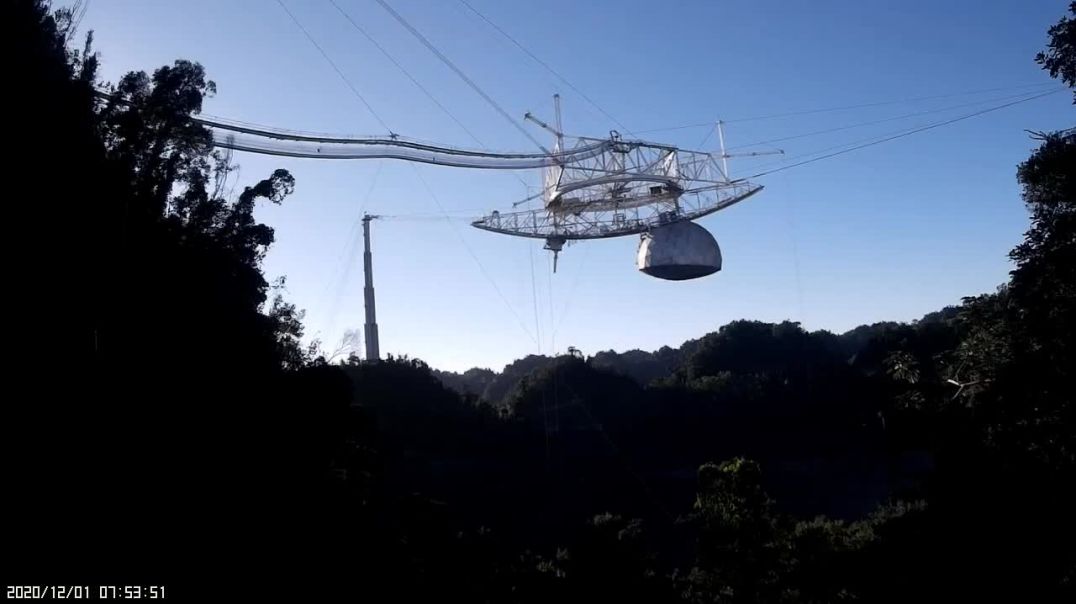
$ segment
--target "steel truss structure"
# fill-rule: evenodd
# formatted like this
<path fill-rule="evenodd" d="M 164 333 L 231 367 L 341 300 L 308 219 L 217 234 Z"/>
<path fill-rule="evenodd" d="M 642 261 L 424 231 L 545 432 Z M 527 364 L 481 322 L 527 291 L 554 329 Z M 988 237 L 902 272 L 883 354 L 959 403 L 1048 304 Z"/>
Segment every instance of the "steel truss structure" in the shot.
<path fill-rule="evenodd" d="M 572 161 L 559 163 L 546 169 L 543 190 L 544 208 L 504 213 L 496 211 L 472 223 L 476 228 L 504 234 L 557 241 L 607 238 L 641 233 L 655 227 L 683 220 L 693 220 L 735 204 L 758 192 L 763 187 L 743 180 L 732 181 L 711 154 L 642 141 L 624 141 L 614 131 L 599 154 L 553 154 L 573 157 Z M 598 139 L 578 138 L 578 148 L 592 149 Z"/>

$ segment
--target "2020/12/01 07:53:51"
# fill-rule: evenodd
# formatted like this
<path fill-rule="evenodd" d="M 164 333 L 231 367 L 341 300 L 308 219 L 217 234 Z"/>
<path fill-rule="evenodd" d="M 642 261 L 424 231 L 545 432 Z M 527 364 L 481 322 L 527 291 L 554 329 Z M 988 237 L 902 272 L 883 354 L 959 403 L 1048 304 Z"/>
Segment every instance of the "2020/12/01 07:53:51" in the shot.
<path fill-rule="evenodd" d="M 94 593 L 89 585 L 60 586 L 56 585 L 16 585 L 7 587 L 6 594 L 6 599 L 93 599 Z M 165 586 L 120 585 L 122 586 L 100 586 L 96 588 L 97 599 L 104 600 L 114 599 L 118 600 L 127 599 L 165 599 Z"/>

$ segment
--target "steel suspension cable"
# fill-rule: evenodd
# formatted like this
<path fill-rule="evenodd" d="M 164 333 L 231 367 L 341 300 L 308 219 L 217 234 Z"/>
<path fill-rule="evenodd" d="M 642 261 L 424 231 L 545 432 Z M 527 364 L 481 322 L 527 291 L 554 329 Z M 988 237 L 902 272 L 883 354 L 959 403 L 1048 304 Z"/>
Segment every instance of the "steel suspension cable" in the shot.
<path fill-rule="evenodd" d="M 992 107 L 939 122 L 934 123 L 868 142 L 856 145 L 842 150 L 757 173 L 747 178 L 752 179 L 812 163 L 908 136 L 948 125 L 995 111 L 1062 92 L 1067 89 L 1061 88 Z"/>
<path fill-rule="evenodd" d="M 395 136 L 395 134 L 387 124 L 373 108 L 366 99 L 344 74 L 342 70 L 338 66 L 321 46 L 288 8 L 282 0 L 276 0 L 280 7 L 284 10 L 294 23 L 302 32 L 307 39 L 318 51 L 321 55 L 366 109 L 391 136 Z"/>
<path fill-rule="evenodd" d="M 946 112 L 956 109 L 1021 98 L 1029 95 L 1026 91 L 1019 94 L 993 98 L 985 100 L 977 101 L 916 112 L 885 118 L 808 132 L 733 146 L 728 148 L 729 150 L 740 149 L 804 138 L 817 135 L 825 134 L 896 121 L 920 116 Z"/>
<path fill-rule="evenodd" d="M 434 96 L 432 92 L 422 84 L 382 45 L 362 26 L 334 0 L 328 0 L 332 5 L 351 25 L 357 31 L 372 44 L 432 102 L 473 140 L 479 147 L 487 147 L 462 121 Z M 525 187 L 529 186 L 517 173 L 513 172 L 514 177 Z"/>
<path fill-rule="evenodd" d="M 420 32 L 384 0 L 374 0 L 414 37 L 448 67 L 510 124 L 546 154 L 551 154 L 540 142 L 506 111 L 461 69 L 454 63 Z"/>
<path fill-rule="evenodd" d="M 1037 88 L 1053 85 L 1052 81 L 1041 83 L 999 87 L 939 95 L 934 95 L 895 100 L 802 110 L 724 120 L 725 123 L 734 123 L 765 120 L 814 114 L 841 111 L 906 103 L 910 103 L 972 95 L 1009 90 Z M 717 121 L 715 119 L 710 121 L 660 128 L 641 130 L 636 131 L 636 134 L 641 134 L 671 131 L 711 126 Z"/>
<path fill-rule="evenodd" d="M 533 53 L 502 28 L 476 9 L 466 0 L 459 0 L 459 2 L 507 39 L 524 53 L 554 76 L 622 130 L 633 136 L 635 135 L 625 126 L 608 112 L 584 93 L 547 63 Z"/>

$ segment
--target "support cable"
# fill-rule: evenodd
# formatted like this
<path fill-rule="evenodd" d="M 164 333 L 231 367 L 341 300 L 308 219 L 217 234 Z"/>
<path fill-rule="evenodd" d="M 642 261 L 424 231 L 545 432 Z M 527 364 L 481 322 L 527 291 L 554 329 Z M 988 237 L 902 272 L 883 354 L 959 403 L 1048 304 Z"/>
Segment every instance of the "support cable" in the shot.
<path fill-rule="evenodd" d="M 565 322 L 566 317 L 571 309 L 573 301 L 576 299 L 576 291 L 583 275 L 584 267 L 586 266 L 592 246 L 584 246 L 583 254 L 578 263 L 573 263 L 577 272 L 568 290 L 568 294 L 564 302 L 558 315 L 558 322 L 553 331 L 554 337 L 558 333 Z"/>
<path fill-rule="evenodd" d="M 814 136 L 896 121 L 916 117 L 940 113 L 957 109 L 1026 97 L 1030 93 L 1026 91 L 1019 94 L 993 98 L 934 109 L 904 114 L 896 116 L 825 129 L 738 145 L 729 148 L 729 150 L 742 149 Z"/>
<path fill-rule="evenodd" d="M 546 154 L 552 154 L 540 142 L 481 88 L 421 33 L 384 0 L 374 0 L 410 33 L 458 76 L 499 114 L 528 139 Z"/>
<path fill-rule="evenodd" d="M 395 134 L 387 124 L 373 108 L 365 98 L 344 74 L 336 63 L 331 58 L 321 46 L 288 8 L 282 0 L 277 0 L 277 2 L 301 31 L 307 39 L 318 51 L 321 55 L 366 109 L 390 135 L 393 138 Z"/>
<path fill-rule="evenodd" d="M 439 199 L 418 168 L 414 163 L 408 162 L 415 172 L 417 177 L 437 207 L 445 216 L 448 223 L 467 252 L 478 267 L 480 271 L 493 288 L 499 297 L 514 317 L 522 330 L 539 347 L 539 342 L 527 327 L 525 323 L 504 295 L 502 291 L 486 269 L 477 255 L 466 241 L 454 223 L 448 219 L 448 215 Z"/>
<path fill-rule="evenodd" d="M 633 136 L 635 135 L 630 130 L 614 117 L 548 64 L 525 47 L 511 35 L 476 9 L 466 0 L 459 0 L 463 5 L 494 29 L 518 48 L 525 54 L 554 76 L 623 131 Z"/>
<path fill-rule="evenodd" d="M 548 278 L 548 300 L 550 320 L 549 326 L 556 326 L 553 294 L 553 276 L 555 272 L 556 258 L 556 252 L 551 257 L 550 271 L 547 276 Z M 555 346 L 556 329 L 550 329 L 550 355 L 555 358 L 557 354 Z"/>
<path fill-rule="evenodd" d="M 536 276 L 534 268 L 534 249 L 532 245 L 527 245 L 530 263 L 530 270 L 532 290 L 532 299 L 535 323 L 535 332 L 537 336 L 538 344 L 538 354 L 541 355 L 541 335 L 539 315 L 539 308 L 536 281 Z"/>
<path fill-rule="evenodd" d="M 747 180 L 752 179 L 830 158 L 854 151 L 873 146 L 929 130 L 944 126 L 1019 104 L 1062 92 L 1067 89 L 1060 88 L 1048 92 L 1042 93 L 953 118 L 909 130 L 890 136 L 853 146 L 842 150 L 757 173 L 747 178 Z"/>
<path fill-rule="evenodd" d="M 334 0 L 328 0 L 332 5 L 351 25 L 357 31 L 372 44 L 417 88 L 480 147 L 487 147 L 462 121 L 434 96 L 432 92 L 419 82 L 400 62 L 348 13 Z M 529 185 L 514 171 L 513 174 L 525 188 Z"/>
<path fill-rule="evenodd" d="M 910 103 L 962 96 L 970 96 L 989 92 L 1033 88 L 1041 88 L 1052 85 L 1052 81 L 1042 83 L 1000 87 L 940 95 L 935 95 L 895 100 L 883 101 L 859 104 L 803 110 L 725 120 L 724 123 L 733 123 L 765 120 L 815 114 L 906 103 Z M 636 134 L 643 134 L 712 126 L 715 120 L 711 121 L 661 128 L 642 130 L 637 131 Z"/>

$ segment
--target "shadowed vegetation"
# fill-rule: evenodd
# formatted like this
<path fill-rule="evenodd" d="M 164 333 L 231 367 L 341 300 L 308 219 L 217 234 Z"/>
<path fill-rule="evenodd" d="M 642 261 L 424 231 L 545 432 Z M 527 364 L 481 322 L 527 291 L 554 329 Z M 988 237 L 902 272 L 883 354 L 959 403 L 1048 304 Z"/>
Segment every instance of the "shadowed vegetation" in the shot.
<path fill-rule="evenodd" d="M 260 264 L 275 235 L 254 217 L 258 204 L 283 202 L 301 184 L 283 169 L 245 183 L 195 118 L 216 87 L 198 63 L 183 60 L 109 84 L 99 81 L 91 36 L 75 51 L 75 14 L 35 0 L 13 0 L 0 9 L 18 149 L 9 174 L 22 185 L 9 201 L 12 349 L 5 429 L 9 551 L 20 552 L 11 576 L 21 583 L 113 582 L 169 585 L 171 597 L 203 597 L 210 585 L 227 594 L 322 599 L 331 595 L 378 601 L 547 602 L 555 601 L 746 602 L 1075 601 L 1076 409 L 1073 399 L 1076 284 L 1076 138 L 1073 130 L 1033 134 L 1037 147 L 1016 172 L 1031 219 L 1008 284 L 910 323 L 878 323 L 840 334 L 807 331 L 795 323 L 734 322 L 674 349 L 521 359 L 499 371 L 436 372 L 415 358 L 331 362 L 302 345 L 302 312 L 284 298 L 284 282 L 267 283 Z M 1073 3 L 1037 60 L 1052 76 L 1074 85 Z"/>

